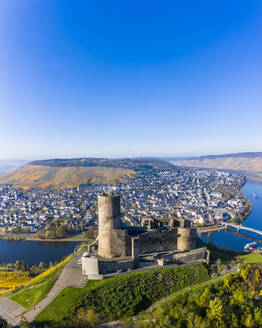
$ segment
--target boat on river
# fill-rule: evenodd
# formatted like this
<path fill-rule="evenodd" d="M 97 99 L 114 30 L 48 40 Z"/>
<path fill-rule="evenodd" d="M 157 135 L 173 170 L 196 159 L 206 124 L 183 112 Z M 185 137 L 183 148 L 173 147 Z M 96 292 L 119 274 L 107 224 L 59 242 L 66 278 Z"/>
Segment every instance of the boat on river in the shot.
<path fill-rule="evenodd" d="M 253 243 L 248 243 L 244 246 L 244 250 L 247 251 L 249 251 L 256 250 L 257 242 L 251 242 Z"/>

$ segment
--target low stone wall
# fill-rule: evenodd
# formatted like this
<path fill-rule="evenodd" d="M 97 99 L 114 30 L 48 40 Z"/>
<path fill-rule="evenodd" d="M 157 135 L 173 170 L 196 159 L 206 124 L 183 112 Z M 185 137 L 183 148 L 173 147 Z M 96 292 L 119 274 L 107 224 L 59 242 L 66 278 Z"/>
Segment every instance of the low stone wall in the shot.
<path fill-rule="evenodd" d="M 102 279 L 104 275 L 112 273 L 130 271 L 136 268 L 136 262 L 130 257 L 124 259 L 110 260 L 111 259 L 106 260 L 100 259 L 96 257 L 82 257 L 82 268 L 83 274 L 87 275 L 89 279 Z M 175 251 L 161 256 L 157 261 L 158 265 L 165 266 L 163 265 L 178 264 L 182 264 L 199 263 L 204 262 L 209 263 L 209 256 L 210 254 L 206 247 L 195 249 L 190 251 L 182 252 L 177 252 Z"/>
<path fill-rule="evenodd" d="M 129 270 L 133 270 L 135 266 L 134 260 L 131 259 L 131 258 L 123 260 L 102 260 L 96 257 L 84 257 L 84 256 L 81 258 L 82 262 L 82 272 L 83 274 L 88 276 L 88 279 L 92 280 L 93 279 L 103 279 L 103 275 L 105 274 L 112 273 L 120 271 L 120 272 Z"/>
<path fill-rule="evenodd" d="M 134 268 L 134 260 L 130 259 L 131 260 L 117 261 L 98 261 L 99 268 L 99 272 L 103 274 L 114 273 L 112 272 L 122 271 L 133 270 Z"/>
<path fill-rule="evenodd" d="M 190 251 L 185 252 L 168 254 L 158 261 L 159 265 L 174 264 L 183 264 L 199 262 L 199 263 L 204 262 L 209 263 L 209 252 L 206 247 L 202 247 L 204 248 L 195 249 Z"/>

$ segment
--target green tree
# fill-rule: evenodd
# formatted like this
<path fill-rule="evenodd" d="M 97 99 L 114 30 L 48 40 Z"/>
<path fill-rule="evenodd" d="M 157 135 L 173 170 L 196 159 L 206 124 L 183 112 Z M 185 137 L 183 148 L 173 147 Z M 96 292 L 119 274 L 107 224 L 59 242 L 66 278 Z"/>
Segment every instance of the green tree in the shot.
<path fill-rule="evenodd" d="M 84 231 L 85 229 L 85 224 L 83 220 L 82 219 L 80 226 L 81 231 Z"/>
<path fill-rule="evenodd" d="M 212 288 L 208 287 L 204 289 L 203 294 L 202 292 L 200 296 L 197 300 L 197 304 L 202 307 L 210 305 L 209 304 L 210 299 L 214 296 L 213 295 L 211 291 L 211 289 Z"/>
<path fill-rule="evenodd" d="M 211 311 L 208 311 L 208 316 L 212 318 L 222 318 L 223 316 L 223 304 L 221 300 L 217 297 L 216 297 L 212 300 L 210 300 L 209 305 L 209 310 Z"/>
<path fill-rule="evenodd" d="M 246 318 L 244 322 L 245 326 L 245 327 L 250 328 L 256 327 L 255 326 L 255 324 L 251 313 L 249 313 Z"/>
<path fill-rule="evenodd" d="M 17 271 L 19 271 L 21 266 L 21 262 L 18 260 L 17 259 L 14 266 Z"/>
<path fill-rule="evenodd" d="M 39 269 L 43 270 L 45 267 L 44 263 L 41 261 L 39 264 Z"/>
<path fill-rule="evenodd" d="M 20 270 L 24 272 L 26 271 L 26 266 L 23 260 L 20 265 Z"/>
<path fill-rule="evenodd" d="M 62 237 L 66 235 L 67 233 L 67 231 L 66 226 L 62 225 L 60 226 L 56 229 L 56 233 L 57 237 Z"/>
<path fill-rule="evenodd" d="M 254 317 L 255 321 L 259 327 L 262 327 L 262 310 L 261 308 L 258 308 L 254 309 Z"/>
<path fill-rule="evenodd" d="M 20 323 L 19 324 L 20 328 L 30 328 L 30 325 L 28 321 L 23 317 L 22 316 Z"/>

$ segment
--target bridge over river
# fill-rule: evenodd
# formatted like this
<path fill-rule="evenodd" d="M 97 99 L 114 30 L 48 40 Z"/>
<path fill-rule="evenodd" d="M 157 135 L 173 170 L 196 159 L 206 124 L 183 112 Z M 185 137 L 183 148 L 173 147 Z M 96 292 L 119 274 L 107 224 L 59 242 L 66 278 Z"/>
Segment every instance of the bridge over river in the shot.
<path fill-rule="evenodd" d="M 227 228 L 234 228 L 238 231 L 236 232 L 240 232 L 240 230 L 244 230 L 249 231 L 256 233 L 260 235 L 262 235 L 262 231 L 257 229 L 251 228 L 246 226 L 234 224 L 226 222 L 225 221 L 222 225 Z"/>

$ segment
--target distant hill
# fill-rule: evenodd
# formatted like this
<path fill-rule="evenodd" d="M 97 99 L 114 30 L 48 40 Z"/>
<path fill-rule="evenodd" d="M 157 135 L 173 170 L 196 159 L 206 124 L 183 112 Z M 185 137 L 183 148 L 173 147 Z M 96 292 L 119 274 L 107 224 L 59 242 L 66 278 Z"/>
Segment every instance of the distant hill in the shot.
<path fill-rule="evenodd" d="M 169 158 L 169 161 L 173 164 L 181 166 L 186 166 L 208 168 L 213 168 L 240 171 L 248 177 L 252 179 L 262 181 L 262 152 L 251 152 L 249 153 L 242 153 L 219 155 L 210 155 L 206 156 L 185 158 L 181 159 L 175 158 L 176 159 Z"/>
<path fill-rule="evenodd" d="M 228 158 L 238 158 L 240 157 L 251 158 L 255 157 L 262 158 L 262 152 L 245 152 L 243 153 L 232 153 L 228 154 L 212 155 L 197 156 L 177 157 L 164 157 L 160 158 L 160 159 L 168 161 L 172 161 L 191 160 L 200 160 L 209 159 Z"/>
<path fill-rule="evenodd" d="M 48 188 L 52 187 L 60 189 L 67 188 L 73 188 L 83 184 L 107 184 L 109 182 L 114 185 L 124 182 L 138 174 L 141 174 L 156 168 L 174 167 L 171 164 L 157 159 L 140 158 L 134 159 L 114 159 L 92 158 L 81 158 L 77 159 L 55 159 L 40 161 L 34 161 L 25 166 L 10 172 L 4 175 L 0 176 L 0 184 L 10 184 L 24 189 L 37 188 Z"/>
<path fill-rule="evenodd" d="M 141 171 L 145 170 L 165 168 L 171 166 L 167 162 L 160 159 L 155 158 L 143 157 L 137 158 L 119 158 L 115 159 L 103 158 L 84 158 L 62 159 L 53 159 L 34 161 L 28 164 L 37 165 L 53 167 L 95 167 L 99 166 L 104 167 L 110 167 L 127 169 L 131 169 L 137 171 Z"/>
<path fill-rule="evenodd" d="M 40 165 L 27 165 L 23 167 L 12 171 L 0 177 L 0 184 L 10 184 L 16 187 L 25 189 L 36 188 L 48 188 L 52 187 L 60 189 L 76 187 L 81 184 L 106 184 L 109 180 L 111 184 L 118 184 L 119 182 L 123 182 L 132 177 L 136 173 L 132 170 L 129 170 L 116 168 L 100 167 L 52 167 Z"/>

